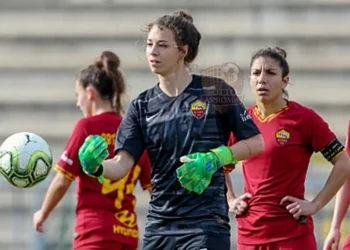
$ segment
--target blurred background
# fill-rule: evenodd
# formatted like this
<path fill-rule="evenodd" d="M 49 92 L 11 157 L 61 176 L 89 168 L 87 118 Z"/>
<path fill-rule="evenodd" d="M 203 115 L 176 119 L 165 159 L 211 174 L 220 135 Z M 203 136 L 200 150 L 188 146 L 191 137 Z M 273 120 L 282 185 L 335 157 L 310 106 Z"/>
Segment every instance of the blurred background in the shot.
<path fill-rule="evenodd" d="M 164 0 L 0 0 L 0 141 L 13 133 L 25 131 L 37 133 L 46 139 L 51 145 L 56 162 L 59 157 L 75 123 L 82 115 L 75 105 L 74 80 L 80 69 L 89 64 L 105 49 L 112 50 L 120 56 L 124 73 L 127 80 L 130 99 L 156 83 L 156 78 L 150 73 L 143 51 L 145 35 L 142 31 L 146 24 L 161 15 L 185 8 L 193 15 L 195 24 L 203 36 L 198 57 L 192 66 L 194 72 L 199 73 L 206 68 L 232 62 L 239 66 L 243 77 L 240 94 L 245 105 L 251 105 L 254 101 L 246 78 L 251 55 L 257 48 L 277 45 L 286 49 L 291 70 L 291 84 L 288 88 L 291 99 L 311 107 L 324 117 L 341 141 L 345 142 L 347 123 L 350 117 L 349 105 L 350 91 L 348 80 L 350 76 L 350 2 L 335 0 L 181 0 L 175 1 Z M 23 250 L 67 250 L 71 248 L 74 221 L 75 185 L 45 224 L 45 234 L 37 234 L 32 228 L 32 214 L 39 208 L 54 172 L 49 178 L 35 188 L 24 190 L 14 188 L 1 179 L 0 184 L 0 249 Z M 324 183 L 332 166 L 316 154 L 310 164 L 307 181 L 307 196 L 312 199 Z M 315 231 L 320 248 L 329 229 L 334 201 L 315 216 Z M 149 195 L 137 188 L 138 199 L 137 206 L 139 224 L 142 236 Z M 237 168 L 231 175 L 238 194 L 242 192 L 241 168 Z M 235 249 L 235 222 L 232 217 L 232 249 Z M 346 218 L 343 227 L 343 238 L 349 230 L 349 222 Z"/>

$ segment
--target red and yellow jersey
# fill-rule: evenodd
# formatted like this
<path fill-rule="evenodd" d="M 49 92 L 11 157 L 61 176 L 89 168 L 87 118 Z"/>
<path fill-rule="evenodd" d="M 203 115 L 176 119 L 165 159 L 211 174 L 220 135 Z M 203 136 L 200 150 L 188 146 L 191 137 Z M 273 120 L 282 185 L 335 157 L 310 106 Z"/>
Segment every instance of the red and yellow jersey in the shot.
<path fill-rule="evenodd" d="M 252 198 L 248 200 L 249 207 L 245 215 L 237 216 L 238 230 L 238 242 L 242 244 L 263 244 L 292 238 L 313 233 L 313 223 L 312 218 L 308 216 L 308 222 L 304 225 L 295 220 L 286 208 L 286 204 L 280 204 L 281 199 L 288 195 L 303 199 L 305 194 L 305 181 L 310 159 L 314 151 L 318 153 L 337 138 L 324 120 L 312 110 L 294 102 L 289 102 L 286 107 L 267 117 L 263 117 L 259 112 L 256 106 L 248 109 L 249 113 L 263 136 L 265 143 L 265 152 L 257 156 L 242 162 L 244 179 L 244 191 L 252 194 Z M 229 145 L 232 145 L 236 140 L 232 137 Z M 230 166 L 225 169 L 230 171 Z"/>
<path fill-rule="evenodd" d="M 113 112 L 107 112 L 99 115 L 79 120 L 75 127 L 67 144 L 65 150 L 54 169 L 61 173 L 68 179 L 74 181 L 77 177 L 77 188 L 76 223 L 75 230 L 76 238 L 75 247 L 88 247 L 96 244 L 101 245 L 101 240 L 106 247 L 116 242 L 124 243 L 130 245 L 137 246 L 138 240 L 138 233 L 137 220 L 134 208 L 136 203 L 136 199 L 133 193 L 138 180 L 145 191 L 151 187 L 150 180 L 151 169 L 149 160 L 146 151 L 139 161 L 124 178 L 118 181 L 114 181 L 106 180 L 103 185 L 99 183 L 97 179 L 87 175 L 82 171 L 78 155 L 79 149 L 88 135 L 101 135 L 108 142 L 109 158 L 113 158 L 114 152 L 115 136 L 122 119 L 119 115 Z"/>

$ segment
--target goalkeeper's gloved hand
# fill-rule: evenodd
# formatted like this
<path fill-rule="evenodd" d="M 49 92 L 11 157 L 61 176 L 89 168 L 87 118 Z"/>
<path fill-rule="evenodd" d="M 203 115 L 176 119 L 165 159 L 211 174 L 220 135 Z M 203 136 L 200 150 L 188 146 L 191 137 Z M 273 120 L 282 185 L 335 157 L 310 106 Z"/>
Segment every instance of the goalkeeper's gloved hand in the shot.
<path fill-rule="evenodd" d="M 102 162 L 108 157 L 109 153 L 108 149 L 108 145 L 104 138 L 98 135 L 89 135 L 85 140 L 83 144 L 80 148 L 78 154 L 81 165 L 84 172 L 89 175 L 97 178 L 102 183 L 104 182 Z"/>
<path fill-rule="evenodd" d="M 209 186 L 212 177 L 216 172 L 220 168 L 226 165 L 239 163 L 235 159 L 232 150 L 228 147 L 222 146 L 205 153 L 195 153 L 180 157 L 180 162 L 185 163 L 176 170 L 177 176 L 182 187 L 190 191 L 200 194 Z"/>

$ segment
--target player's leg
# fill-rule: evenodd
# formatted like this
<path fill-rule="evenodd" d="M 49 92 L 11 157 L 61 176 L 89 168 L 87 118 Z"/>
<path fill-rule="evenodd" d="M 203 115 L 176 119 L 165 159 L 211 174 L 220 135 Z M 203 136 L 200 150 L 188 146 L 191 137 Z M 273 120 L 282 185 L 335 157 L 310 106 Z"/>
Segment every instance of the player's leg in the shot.
<path fill-rule="evenodd" d="M 155 235 L 144 235 L 143 238 L 141 248 L 141 250 L 172 250 L 176 249 L 175 246 L 175 236 Z"/>
<path fill-rule="evenodd" d="M 344 242 L 343 247 L 342 245 L 342 250 L 350 250 L 350 236 L 349 234 Z"/>
<path fill-rule="evenodd" d="M 308 234 L 308 235 L 283 241 L 272 243 L 273 247 L 272 247 L 267 250 L 298 250 L 302 249 L 313 250 L 317 250 L 317 246 L 316 241 L 314 234 Z"/>
<path fill-rule="evenodd" d="M 220 250 L 231 250 L 231 246 L 230 237 L 229 235 L 222 235 L 218 234 L 216 235 L 189 235 L 177 236 L 176 239 L 176 247 L 173 249 L 180 250 L 190 250 L 194 249 L 203 250 L 217 250 L 219 245 L 220 246 Z"/>

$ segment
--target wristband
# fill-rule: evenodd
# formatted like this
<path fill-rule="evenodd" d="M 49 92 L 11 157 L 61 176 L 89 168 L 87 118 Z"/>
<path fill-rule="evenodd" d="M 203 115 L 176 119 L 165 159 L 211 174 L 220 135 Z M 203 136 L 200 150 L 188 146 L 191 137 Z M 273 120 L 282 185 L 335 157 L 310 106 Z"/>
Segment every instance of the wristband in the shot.
<path fill-rule="evenodd" d="M 226 165 L 233 164 L 237 164 L 238 162 L 239 161 L 235 160 L 234 155 L 230 147 L 225 146 L 221 146 L 217 148 L 211 150 L 219 159 L 221 163 L 221 167 Z"/>
<path fill-rule="evenodd" d="M 103 184 L 105 180 L 104 175 L 103 177 L 104 169 L 104 168 L 102 164 L 100 164 L 95 173 L 93 173 L 89 174 L 97 178 L 100 183 Z"/>

